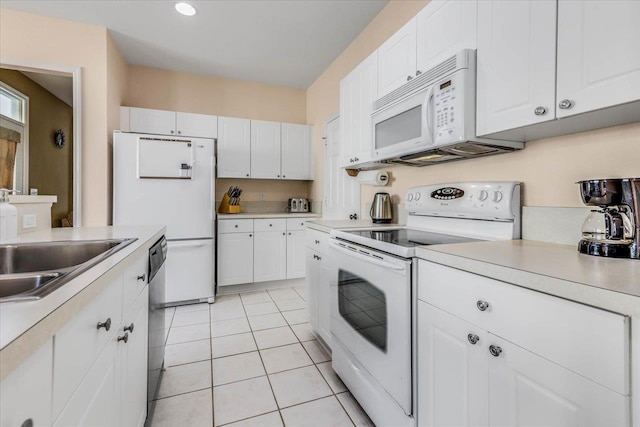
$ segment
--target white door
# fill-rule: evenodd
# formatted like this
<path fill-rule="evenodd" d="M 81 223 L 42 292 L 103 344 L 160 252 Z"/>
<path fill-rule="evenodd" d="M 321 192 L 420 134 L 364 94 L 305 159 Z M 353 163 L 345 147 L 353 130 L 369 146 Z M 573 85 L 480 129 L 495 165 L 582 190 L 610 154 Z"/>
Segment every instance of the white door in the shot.
<path fill-rule="evenodd" d="M 320 254 L 314 250 L 306 249 L 306 283 L 307 291 L 306 304 L 310 323 L 313 330 L 317 333 L 319 332 L 318 313 L 319 296 L 318 293 L 320 280 L 321 268 L 319 260 Z"/>
<path fill-rule="evenodd" d="M 281 124 L 276 122 L 251 120 L 251 178 L 274 179 L 281 179 Z"/>
<path fill-rule="evenodd" d="M 287 274 L 287 279 L 289 279 L 305 277 L 305 230 L 299 230 L 297 231 L 291 231 L 287 232 L 286 252 L 287 266 L 286 264 Z"/>
<path fill-rule="evenodd" d="M 191 240 L 169 241 L 166 264 L 166 283 L 165 294 L 166 302 L 175 302 L 209 298 L 214 297 L 214 239 L 200 239 L 198 240 Z"/>
<path fill-rule="evenodd" d="M 176 115 L 176 129 L 178 135 L 205 138 L 217 138 L 217 116 L 200 114 L 177 112 Z"/>
<path fill-rule="evenodd" d="M 572 427 L 576 426 L 589 427 L 611 426 L 626 427 L 630 425 L 630 407 L 629 397 L 620 395 L 539 356 L 489 333 L 488 340 L 483 347 L 489 358 L 489 406 L 492 427 L 522 427 L 539 426 Z"/>
<path fill-rule="evenodd" d="M 326 138 L 325 149 L 324 199 L 323 214 L 323 218 L 328 220 L 339 219 L 345 220 L 351 218 L 355 215 L 359 216 L 360 212 L 360 185 L 355 178 L 348 175 L 345 170 L 340 167 L 340 151 L 341 139 L 340 120 L 336 118 L 327 123 L 325 127 L 325 132 Z"/>
<path fill-rule="evenodd" d="M 480 136 L 555 119 L 556 21 L 556 0 L 502 0 L 488 1 L 478 1 L 477 80 L 477 133 Z"/>
<path fill-rule="evenodd" d="M 558 50 L 557 89 L 558 117 L 565 117 L 640 99 L 640 2 L 632 0 L 623 1 L 595 0 L 586 1 L 558 0 Z"/>
<path fill-rule="evenodd" d="M 414 17 L 389 39 L 378 48 L 378 96 L 381 97 L 391 92 L 416 76 L 416 20 Z"/>
<path fill-rule="evenodd" d="M 253 244 L 253 281 L 258 282 L 287 279 L 287 241 L 286 232 L 282 231 L 276 231 L 274 232 L 256 232 Z"/>
<path fill-rule="evenodd" d="M 418 301 L 417 339 L 418 343 L 417 363 L 418 381 L 418 426 L 423 427 L 454 426 L 459 427 L 484 427 L 489 425 L 489 418 L 487 393 L 488 385 L 487 332 L 422 301 Z"/>
<path fill-rule="evenodd" d="M 236 284 L 249 283 L 254 282 L 253 268 L 254 264 L 253 253 L 253 233 L 230 233 L 228 234 L 218 234 L 217 271 L 217 282 L 218 286 L 232 285 Z"/>
<path fill-rule="evenodd" d="M 130 119 L 130 131 L 137 133 L 144 133 L 166 135 L 176 135 L 176 113 L 172 111 L 167 111 L 132 107 L 129 109 Z"/>
<path fill-rule="evenodd" d="M 282 179 L 308 180 L 312 179 L 311 156 L 310 157 L 311 147 L 311 134 L 310 127 L 306 125 L 282 123 L 281 165 Z"/>
<path fill-rule="evenodd" d="M 423 72 L 437 65 L 463 49 L 476 49 L 476 41 L 477 2 L 464 0 L 433 0 L 416 15 L 417 27 L 417 71 Z"/>
<path fill-rule="evenodd" d="M 217 164 L 217 178 L 249 178 L 251 171 L 251 144 L 250 119 L 223 117 L 218 117 Z"/>
<path fill-rule="evenodd" d="M 327 256 L 321 253 L 318 253 L 318 259 L 315 260 L 319 267 L 317 273 L 317 282 L 318 314 L 317 312 L 318 322 L 317 330 L 320 336 L 326 344 L 331 348 L 332 344 L 331 323 L 332 302 L 331 295 L 331 289 L 329 281 L 330 269 L 329 261 Z"/>

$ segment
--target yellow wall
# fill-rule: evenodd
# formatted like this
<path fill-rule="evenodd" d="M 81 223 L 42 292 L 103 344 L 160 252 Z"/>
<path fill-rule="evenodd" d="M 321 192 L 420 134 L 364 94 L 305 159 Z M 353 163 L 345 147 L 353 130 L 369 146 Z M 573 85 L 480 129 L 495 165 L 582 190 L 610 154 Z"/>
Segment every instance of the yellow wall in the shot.
<path fill-rule="evenodd" d="M 60 220 L 67 217 L 68 213 L 73 209 L 72 186 L 73 162 L 73 111 L 71 107 L 25 75 L 17 71 L 1 68 L 0 73 L 0 80 L 20 92 L 29 97 L 29 187 L 24 189 L 24 194 L 28 194 L 30 188 L 37 188 L 41 195 L 57 195 L 57 203 L 53 204 L 51 212 L 51 226 L 56 227 L 62 226 Z M 65 135 L 65 145 L 61 148 L 57 148 L 54 143 L 54 134 L 57 129 L 62 129 Z"/>
<path fill-rule="evenodd" d="M 128 66 L 128 89 L 123 105 L 147 108 L 245 118 L 294 123 L 306 123 L 306 92 L 302 90 L 273 86 L 257 83 L 135 66 Z M 266 201 L 284 201 L 291 197 L 308 197 L 310 183 L 301 181 L 249 180 L 244 179 L 217 179 L 216 184 L 216 200 L 220 200 L 230 185 L 237 185 L 243 188 L 242 201 L 258 201 L 260 191 L 266 194 Z"/>
<path fill-rule="evenodd" d="M 582 206 L 575 181 L 590 178 L 640 176 L 640 123 L 633 124 L 535 141 L 527 142 L 525 150 L 508 154 L 420 168 L 397 166 L 387 168 L 391 173 L 390 185 L 383 190 L 401 199 L 409 186 L 422 184 L 468 180 L 517 180 L 524 183 L 524 204 L 531 206 Z M 311 188 L 311 198 L 319 200 L 323 192 L 322 174 L 324 159 L 324 146 L 321 139 L 324 134 L 324 120 L 339 110 L 339 81 L 428 3 L 427 1 L 406 1 L 396 0 L 390 2 L 334 62 L 307 90 L 307 122 L 314 125 L 314 152 L 316 179 Z M 379 188 L 363 186 L 362 202 L 370 201 Z"/>
<path fill-rule="evenodd" d="M 0 9 L 0 63 L 26 62 L 37 64 L 82 67 L 82 204 L 84 225 L 104 225 L 108 222 L 110 196 L 108 182 L 107 103 L 107 32 L 105 28 L 62 20 L 6 9 Z"/>

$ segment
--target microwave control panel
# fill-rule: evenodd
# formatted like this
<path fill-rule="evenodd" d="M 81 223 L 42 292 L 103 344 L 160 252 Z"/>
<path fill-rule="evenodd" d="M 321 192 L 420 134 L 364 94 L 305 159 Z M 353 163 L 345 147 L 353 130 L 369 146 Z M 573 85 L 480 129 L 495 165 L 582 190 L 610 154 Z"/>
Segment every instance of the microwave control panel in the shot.
<path fill-rule="evenodd" d="M 464 81 L 460 73 L 455 73 L 448 78 L 439 81 L 434 85 L 432 103 L 433 111 L 433 130 L 434 142 L 438 144 L 457 141 L 464 137 L 463 132 L 464 107 L 463 103 L 464 99 Z"/>

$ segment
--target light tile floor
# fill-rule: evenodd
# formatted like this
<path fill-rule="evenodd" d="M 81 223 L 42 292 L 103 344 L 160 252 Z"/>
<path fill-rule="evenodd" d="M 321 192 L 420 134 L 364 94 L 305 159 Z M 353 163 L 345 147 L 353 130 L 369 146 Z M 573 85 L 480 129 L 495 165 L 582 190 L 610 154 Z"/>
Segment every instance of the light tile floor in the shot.
<path fill-rule="evenodd" d="M 331 368 L 331 358 L 312 334 L 305 307 L 305 287 L 298 287 L 219 296 L 214 304 L 197 304 L 168 309 L 166 314 L 167 342 L 164 373 L 150 426 L 155 427 L 173 426 L 208 427 L 217 426 L 240 427 L 278 427 L 373 426 L 373 424 Z"/>

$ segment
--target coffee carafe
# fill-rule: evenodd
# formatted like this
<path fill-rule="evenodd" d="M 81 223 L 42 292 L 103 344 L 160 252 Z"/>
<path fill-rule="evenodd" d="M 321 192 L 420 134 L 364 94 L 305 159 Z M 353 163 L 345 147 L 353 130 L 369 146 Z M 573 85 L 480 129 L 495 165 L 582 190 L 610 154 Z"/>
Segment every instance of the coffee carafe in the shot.
<path fill-rule="evenodd" d="M 591 255 L 611 257 L 640 259 L 640 178 L 626 178 L 622 179 L 600 179 L 580 181 L 581 195 L 583 202 L 589 206 L 595 206 L 600 209 L 592 210 L 582 226 L 582 238 L 579 243 L 578 248 L 579 252 Z"/>

